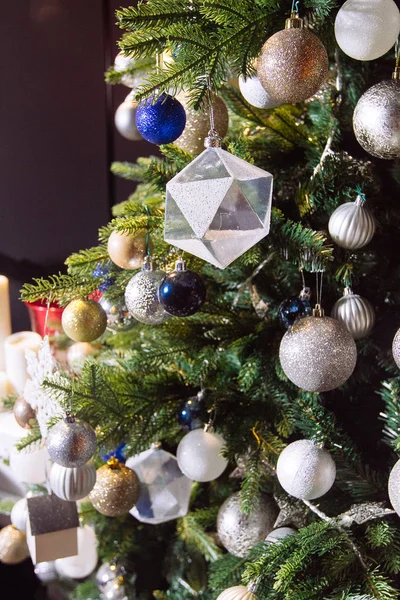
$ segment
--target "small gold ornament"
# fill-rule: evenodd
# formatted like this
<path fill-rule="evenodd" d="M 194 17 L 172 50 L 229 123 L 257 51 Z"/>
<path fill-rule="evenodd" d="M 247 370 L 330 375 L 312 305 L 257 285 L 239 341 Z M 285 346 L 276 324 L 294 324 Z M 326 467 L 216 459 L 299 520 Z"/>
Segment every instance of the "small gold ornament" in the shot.
<path fill-rule="evenodd" d="M 183 150 L 192 154 L 197 155 L 204 151 L 204 140 L 207 136 L 210 129 L 210 108 L 208 107 L 200 111 L 196 111 L 188 105 L 188 96 L 183 92 L 176 96 L 185 109 L 186 115 L 186 123 L 184 131 L 174 144 Z M 212 101 L 214 120 L 214 128 L 218 133 L 221 138 L 225 137 L 228 131 L 229 117 L 227 108 L 223 100 L 213 95 Z"/>
<path fill-rule="evenodd" d="M 266 41 L 259 56 L 257 66 L 257 74 L 261 83 L 270 96 L 280 103 L 291 103 L 302 102 L 316 93 L 327 77 L 329 65 L 327 53 L 325 48 L 317 36 L 307 28 L 303 28 L 303 21 L 294 12 L 286 22 L 286 28 L 278 32 Z"/>
<path fill-rule="evenodd" d="M 20 395 L 15 402 L 13 409 L 14 416 L 19 426 L 25 429 L 29 430 L 33 428 L 37 425 L 36 420 L 36 414 L 31 405 Z"/>
<path fill-rule="evenodd" d="M 139 269 L 141 266 L 147 252 L 146 243 L 146 235 L 144 234 L 135 235 L 113 231 L 110 236 L 108 242 L 108 252 L 111 260 L 118 266 L 124 269 L 131 270 Z"/>
<path fill-rule="evenodd" d="M 76 299 L 70 302 L 64 310 L 62 317 L 62 326 L 66 335 L 76 342 L 90 342 L 96 339 L 102 335 L 106 329 L 107 323 L 107 315 L 101 306 L 93 300 Z"/>
<path fill-rule="evenodd" d="M 29 556 L 29 551 L 26 540 L 26 535 L 22 532 L 12 525 L 10 525 L 3 528 L 0 532 L 0 562 L 9 565 L 19 564 Z"/>
<path fill-rule="evenodd" d="M 96 483 L 89 496 L 90 500 L 97 511 L 104 515 L 112 517 L 124 515 L 135 505 L 139 497 L 140 489 L 140 482 L 135 472 L 119 462 L 116 458 L 111 458 L 106 464 L 97 470 Z"/>

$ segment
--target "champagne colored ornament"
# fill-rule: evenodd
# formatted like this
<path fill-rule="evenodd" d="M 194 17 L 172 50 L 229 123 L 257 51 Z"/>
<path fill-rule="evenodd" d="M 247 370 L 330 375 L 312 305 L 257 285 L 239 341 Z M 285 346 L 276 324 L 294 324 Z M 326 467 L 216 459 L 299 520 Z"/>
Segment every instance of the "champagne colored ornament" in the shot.
<path fill-rule="evenodd" d="M 136 503 L 139 497 L 140 491 L 140 484 L 136 473 L 121 463 L 117 459 L 113 458 L 97 470 L 96 483 L 89 496 L 90 500 L 97 511 L 104 515 L 112 517 L 120 516 L 128 513 Z"/>
<path fill-rule="evenodd" d="M 374 60 L 386 54 L 395 43 L 400 32 L 400 14 L 394 0 L 374 0 L 366 2 L 365 0 L 347 0 L 338 11 L 335 22 L 335 34 L 337 43 L 344 53 L 357 60 Z"/>
<path fill-rule="evenodd" d="M 323 316 L 323 312 L 316 309 L 313 316 L 300 319 L 286 332 L 281 341 L 279 355 L 282 368 L 289 380 L 303 390 L 315 392 L 325 392 L 336 388 L 345 382 L 351 375 L 355 367 L 357 358 L 357 352 L 354 340 L 343 324 L 335 319 Z"/>
<path fill-rule="evenodd" d="M 278 460 L 276 473 L 280 483 L 287 493 L 297 498 L 304 500 L 311 500 L 322 496 L 329 491 L 333 484 L 336 476 L 336 466 L 331 456 L 328 451 L 320 447 L 310 440 L 299 440 L 288 445 L 281 453 Z"/>
<path fill-rule="evenodd" d="M 396 333 L 394 337 L 392 347 L 392 351 L 393 357 L 398 367 L 400 368 L 400 328 Z"/>
<path fill-rule="evenodd" d="M 255 107 L 262 109 L 273 109 L 281 104 L 277 101 L 265 90 L 257 76 L 249 77 L 245 78 L 241 76 L 239 78 L 239 86 L 241 94 L 248 103 Z"/>
<path fill-rule="evenodd" d="M 31 405 L 25 400 L 23 396 L 17 398 L 14 404 L 13 410 L 14 416 L 18 424 L 23 428 L 29 430 L 33 428 L 37 425 L 36 418 L 36 414 Z"/>
<path fill-rule="evenodd" d="M 257 74 L 262 85 L 271 97 L 280 103 L 292 103 L 301 102 L 314 95 L 319 89 L 327 77 L 329 67 L 328 58 L 325 48 L 317 36 L 310 30 L 303 27 L 303 20 L 292 11 L 291 17 L 286 20 L 286 28 L 278 32 L 268 39 L 262 48 L 257 65 Z"/>
<path fill-rule="evenodd" d="M 222 436 L 211 429 L 206 430 L 202 429 L 196 429 L 185 435 L 180 442 L 177 449 L 177 458 L 179 467 L 184 474 L 190 479 L 200 482 L 204 482 L 211 481 L 218 478 L 224 471 L 228 464 L 228 460 L 221 455 L 221 451 L 225 445 L 225 441 Z"/>
<path fill-rule="evenodd" d="M 360 145 L 371 155 L 383 159 L 395 159 L 400 157 L 400 69 L 397 67 L 392 80 L 383 81 L 373 86 L 362 95 L 355 108 L 353 118 L 353 126 L 355 135 Z"/>
<path fill-rule="evenodd" d="M 147 252 L 146 245 L 146 235 L 142 234 L 134 235 L 121 232 L 113 231 L 110 236 L 108 242 L 108 252 L 111 259 L 116 265 L 124 269 L 133 270 L 140 268 Z"/>
<path fill-rule="evenodd" d="M 135 102 L 133 93 L 131 92 L 126 98 L 122 104 L 120 104 L 116 111 L 114 119 L 115 126 L 119 133 L 125 138 L 131 141 L 138 141 L 143 139 L 136 126 L 136 116 L 138 104 Z"/>
<path fill-rule="evenodd" d="M 29 555 L 29 550 L 26 541 L 26 535 L 22 532 L 12 525 L 9 525 L 0 530 L 0 562 L 1 562 L 7 565 L 14 565 L 19 563 L 26 559 Z"/>
<path fill-rule="evenodd" d="M 184 131 L 179 138 L 175 140 L 174 144 L 183 150 L 192 154 L 197 155 L 204 151 L 204 138 L 207 136 L 210 129 L 210 107 L 207 107 L 201 111 L 196 111 L 188 106 L 188 96 L 183 92 L 176 96 L 184 108 L 186 113 L 186 123 Z M 223 100 L 213 95 L 212 104 L 213 110 L 214 128 L 218 131 L 221 138 L 225 137 L 228 131 L 229 119 L 228 110 Z"/>
<path fill-rule="evenodd" d="M 96 354 L 96 348 L 89 343 L 85 342 L 76 342 L 70 346 L 67 352 L 67 360 L 68 364 L 74 372 L 78 373 L 81 369 L 86 359 L 90 356 Z"/>
<path fill-rule="evenodd" d="M 376 225 L 374 217 L 365 206 L 365 200 L 359 195 L 355 202 L 348 202 L 341 205 L 333 212 L 330 218 L 328 226 L 329 232 L 333 240 L 338 246 L 351 250 L 362 248 L 370 242 L 375 232 Z"/>
<path fill-rule="evenodd" d="M 165 322 L 170 316 L 165 310 L 159 299 L 158 294 L 159 285 L 166 275 L 162 270 L 155 270 L 153 264 L 150 259 L 146 259 L 142 266 L 142 271 L 133 276 L 126 287 L 125 296 L 125 302 L 130 315 L 138 321 L 147 324 L 156 325 Z"/>
<path fill-rule="evenodd" d="M 55 561 L 56 571 L 63 577 L 67 577 L 75 579 L 82 579 L 87 577 L 95 570 L 98 560 L 98 554 L 97 550 L 98 542 L 94 531 L 90 526 L 86 525 L 78 528 L 78 552 L 75 556 L 71 556 L 59 559 Z"/>
<path fill-rule="evenodd" d="M 389 478 L 388 485 L 388 490 L 390 502 L 393 508 L 400 517 L 400 459 L 395 464 L 391 471 Z"/>
<path fill-rule="evenodd" d="M 106 296 L 102 296 L 99 301 L 107 316 L 107 329 L 115 333 L 125 332 L 130 330 L 136 325 L 135 321 L 130 314 L 125 303 L 124 297 L 122 297 L 118 300 L 114 302 L 110 301 Z"/>
<path fill-rule="evenodd" d="M 250 514 L 243 514 L 241 511 L 241 498 L 240 493 L 236 493 L 228 498 L 222 505 L 219 511 L 217 521 L 217 530 L 219 538 L 224 547 L 233 555 L 241 557 L 245 557 L 253 546 L 258 542 L 262 540 L 272 531 L 274 523 L 278 514 L 278 508 L 273 499 L 263 493 Z"/>
<path fill-rule="evenodd" d="M 27 504 L 26 498 L 22 498 L 14 504 L 13 508 L 12 508 L 10 517 L 12 525 L 21 531 L 25 533 L 26 529 L 28 515 Z"/>
<path fill-rule="evenodd" d="M 176 99 L 169 95 L 164 93 L 156 100 L 150 98 L 140 103 L 137 109 L 136 118 L 136 125 L 139 132 L 143 138 L 151 143 L 160 145 L 174 142 L 182 133 L 185 127 L 186 119 L 185 111 L 181 103 Z"/>
<path fill-rule="evenodd" d="M 125 73 L 122 77 L 121 83 L 129 88 L 136 88 L 143 83 L 146 76 L 146 71 L 138 69 L 131 73 Z M 124 71 L 128 69 L 133 69 L 135 66 L 135 59 L 131 56 L 126 56 L 122 51 L 117 54 L 114 63 L 114 67 L 115 71 L 119 72 Z"/>
<path fill-rule="evenodd" d="M 288 527 L 281 527 L 276 529 L 275 529 L 266 537 L 265 541 L 271 543 L 279 543 L 285 538 L 289 536 L 292 536 L 296 534 L 296 530 L 292 528 Z"/>
<path fill-rule="evenodd" d="M 86 464 L 82 466 L 73 468 L 68 468 L 54 463 L 50 473 L 50 483 L 52 491 L 61 499 L 69 501 L 76 501 L 86 497 L 93 488 L 96 481 L 96 468 L 91 464 Z"/>
<path fill-rule="evenodd" d="M 62 315 L 62 326 L 66 335 L 76 342 L 90 342 L 100 337 L 105 331 L 107 324 L 107 317 L 101 306 L 93 300 L 75 299 L 68 304 Z"/>
<path fill-rule="evenodd" d="M 224 268 L 269 234 L 273 179 L 271 174 L 219 148 L 222 140 L 212 131 L 205 141 L 206 150 L 196 158 L 171 180 L 167 184 L 164 239 L 174 246 L 190 253 L 220 268 Z"/>
<path fill-rule="evenodd" d="M 186 269 L 184 261 L 180 259 L 176 262 L 175 271 L 166 275 L 160 284 L 158 293 L 160 302 L 166 311 L 173 316 L 184 317 L 192 315 L 200 309 L 204 303 L 206 298 L 206 288 L 201 276 L 194 272 Z"/>
<path fill-rule="evenodd" d="M 49 455 L 52 461 L 64 467 L 73 468 L 82 466 L 91 459 L 96 449 L 96 435 L 93 429 L 88 423 L 73 416 L 68 413 L 66 417 L 51 428 L 46 441 Z"/>
<path fill-rule="evenodd" d="M 228 588 L 221 593 L 217 598 L 217 600 L 257 600 L 257 596 L 253 593 L 251 585 L 247 587 L 242 585 L 238 585 L 240 586 L 235 586 Z"/>
<path fill-rule="evenodd" d="M 353 293 L 351 287 L 345 287 L 343 296 L 334 305 L 332 309 L 331 317 L 343 323 L 354 339 L 359 339 L 368 336 L 374 326 L 375 320 L 375 314 L 372 304 L 367 300 L 358 295 Z"/>

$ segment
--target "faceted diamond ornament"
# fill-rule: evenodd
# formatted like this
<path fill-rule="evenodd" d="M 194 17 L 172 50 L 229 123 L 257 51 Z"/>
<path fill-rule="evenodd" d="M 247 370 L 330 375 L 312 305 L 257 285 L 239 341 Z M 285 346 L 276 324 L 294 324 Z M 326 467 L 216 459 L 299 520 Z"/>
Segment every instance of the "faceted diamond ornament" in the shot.
<path fill-rule="evenodd" d="M 217 147 L 208 147 L 167 184 L 164 237 L 167 242 L 204 260 L 222 269 L 226 267 L 268 234 L 270 225 L 273 178 L 271 174 Z"/>
<path fill-rule="evenodd" d="M 140 481 L 140 496 L 136 504 L 129 512 L 141 522 L 155 525 L 185 516 L 188 511 L 192 481 L 184 475 L 179 468 L 176 457 L 155 445 L 152 448 L 126 460 L 126 466 L 135 471 Z"/>

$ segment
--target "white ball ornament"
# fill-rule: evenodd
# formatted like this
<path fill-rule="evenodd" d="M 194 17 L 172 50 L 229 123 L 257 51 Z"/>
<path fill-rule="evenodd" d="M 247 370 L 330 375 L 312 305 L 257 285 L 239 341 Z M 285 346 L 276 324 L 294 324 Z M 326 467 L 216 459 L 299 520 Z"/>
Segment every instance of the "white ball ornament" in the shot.
<path fill-rule="evenodd" d="M 282 539 L 286 538 L 286 537 L 295 535 L 296 534 L 296 530 L 292 528 L 288 527 L 283 527 L 275 529 L 266 537 L 265 541 L 271 543 L 280 543 Z"/>
<path fill-rule="evenodd" d="M 346 287 L 343 295 L 334 305 L 331 312 L 331 316 L 335 319 L 339 320 L 347 329 L 354 339 L 360 339 L 369 335 L 375 323 L 375 313 L 372 304 L 366 299 L 352 292 L 351 288 Z"/>
<path fill-rule="evenodd" d="M 322 496 L 329 491 L 333 484 L 336 476 L 336 466 L 331 456 L 328 451 L 320 447 L 310 440 L 299 440 L 288 445 L 279 456 L 277 467 L 277 475 L 279 482 L 285 491 L 296 498 L 304 500 L 311 500 Z"/>
<path fill-rule="evenodd" d="M 392 48 L 400 32 L 400 15 L 399 10 L 393 0 L 347 0 L 339 10 L 335 22 L 335 34 L 337 43 L 344 53 L 352 58 L 363 61 L 376 59 L 382 56 Z"/>
<path fill-rule="evenodd" d="M 135 88 L 142 84 L 144 79 L 146 75 L 146 72 L 142 70 L 137 70 L 133 72 L 123 75 L 121 83 L 129 88 Z M 117 55 L 114 61 L 114 70 L 118 72 L 124 71 L 128 69 L 134 68 L 135 64 L 135 59 L 130 56 L 126 56 L 121 50 Z"/>
<path fill-rule="evenodd" d="M 34 449 L 25 448 L 19 452 L 17 449 L 13 448 L 10 454 L 10 468 L 18 480 L 25 483 L 37 484 L 41 484 L 46 481 L 47 475 L 50 469 L 51 464 L 48 452 L 46 447 L 42 446 Z"/>
<path fill-rule="evenodd" d="M 277 101 L 265 90 L 257 76 L 249 77 L 245 79 L 242 75 L 239 78 L 239 86 L 241 94 L 248 103 L 257 108 L 264 109 L 273 109 L 281 104 Z"/>
<path fill-rule="evenodd" d="M 115 126 L 118 132 L 125 138 L 131 141 L 138 141 L 143 139 L 136 126 L 136 114 L 138 105 L 134 100 L 132 93 L 130 93 L 126 98 L 123 103 L 120 104 L 116 111 L 114 119 Z"/>
<path fill-rule="evenodd" d="M 359 195 L 355 202 L 350 202 L 340 205 L 331 215 L 328 226 L 330 236 L 337 245 L 345 249 L 354 250 L 361 248 L 368 244 L 372 239 L 375 232 L 376 224 L 373 216 L 368 209 L 364 206 L 365 202 Z"/>
<path fill-rule="evenodd" d="M 60 498 L 67 501 L 76 501 L 86 497 L 94 487 L 96 480 L 96 470 L 93 464 L 86 464 L 82 466 L 74 468 L 68 468 L 54 463 L 51 470 L 50 477 L 50 483 L 52 491 Z"/>
<path fill-rule="evenodd" d="M 397 366 L 400 368 L 400 328 L 396 333 L 393 340 L 392 349 L 392 354 Z"/>
<path fill-rule="evenodd" d="M 26 498 L 22 498 L 14 504 L 13 508 L 12 508 L 10 517 L 12 525 L 22 532 L 26 532 L 26 527 L 28 515 L 27 504 Z"/>
<path fill-rule="evenodd" d="M 217 600 L 257 600 L 257 596 L 250 590 L 250 586 L 248 587 L 241 585 L 237 586 L 234 586 L 226 589 L 218 596 Z"/>
<path fill-rule="evenodd" d="M 388 485 L 388 490 L 390 502 L 393 508 L 400 517 L 400 460 L 398 460 L 391 471 L 389 478 Z"/>
<path fill-rule="evenodd" d="M 74 556 L 58 559 L 55 562 L 57 571 L 61 576 L 76 579 L 82 579 L 90 575 L 96 567 L 98 559 L 97 547 L 98 543 L 94 530 L 90 526 L 86 525 L 78 529 L 78 554 Z"/>
<path fill-rule="evenodd" d="M 186 477 L 195 481 L 202 482 L 206 482 L 214 480 L 220 476 L 227 466 L 228 462 L 220 453 L 226 442 L 221 435 L 211 430 L 205 431 L 201 429 L 190 431 L 180 442 L 177 449 L 177 458 L 179 467 Z"/>

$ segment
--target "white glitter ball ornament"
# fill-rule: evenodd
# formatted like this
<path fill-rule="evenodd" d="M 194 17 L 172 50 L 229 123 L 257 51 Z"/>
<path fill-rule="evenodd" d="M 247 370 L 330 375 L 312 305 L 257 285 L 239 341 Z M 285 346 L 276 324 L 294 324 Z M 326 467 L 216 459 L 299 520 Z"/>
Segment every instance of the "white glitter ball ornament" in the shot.
<path fill-rule="evenodd" d="M 345 54 L 357 60 L 374 60 L 382 56 L 392 48 L 400 32 L 400 14 L 394 0 L 347 0 L 339 10 L 335 22 L 335 31 L 336 41 Z"/>
<path fill-rule="evenodd" d="M 335 319 L 323 316 L 313 316 L 300 319 L 286 332 L 281 341 L 279 355 L 282 368 L 288 379 L 303 390 L 315 392 L 325 392 L 336 388 L 345 382 L 351 375 L 355 367 L 357 358 L 357 352 L 354 340 L 343 324 Z"/>
<path fill-rule="evenodd" d="M 176 457 L 154 444 L 152 448 L 126 460 L 126 466 L 135 471 L 140 481 L 140 494 L 135 506 L 129 511 L 135 518 L 142 522 L 150 524 L 159 524 L 187 515 L 192 485 L 192 481 L 181 472 Z"/>
<path fill-rule="evenodd" d="M 74 468 L 68 468 L 54 463 L 50 473 L 50 483 L 52 491 L 60 498 L 67 501 L 76 501 L 86 497 L 94 487 L 96 480 L 96 470 L 93 464 L 86 464 L 82 466 Z"/>
<path fill-rule="evenodd" d="M 27 522 L 28 514 L 27 503 L 26 498 L 22 498 L 14 504 L 13 508 L 12 508 L 10 517 L 11 519 L 11 524 L 19 530 L 25 533 Z"/>
<path fill-rule="evenodd" d="M 328 451 L 318 446 L 312 440 L 299 440 L 288 445 L 279 456 L 277 467 L 277 476 L 281 485 L 287 493 L 299 499 L 308 500 L 318 498 L 327 493 L 332 486 L 334 482 L 336 474 L 336 467 L 334 462 Z"/>
<path fill-rule="evenodd" d="M 388 484 L 388 488 L 389 498 L 392 506 L 398 515 L 400 516 L 400 460 L 398 460 L 391 471 L 389 478 Z"/>
<path fill-rule="evenodd" d="M 147 324 L 156 325 L 165 322 L 170 316 L 165 310 L 158 297 L 158 291 L 160 284 L 166 276 L 165 272 L 159 270 L 155 270 L 150 260 L 145 260 L 142 267 L 142 271 L 133 276 L 126 287 L 125 294 L 125 303 L 130 314 L 138 321 Z"/>
<path fill-rule="evenodd" d="M 376 225 L 374 217 L 365 206 L 365 202 L 359 195 L 355 202 L 350 202 L 340 205 L 331 215 L 328 226 L 329 233 L 333 240 L 338 246 L 351 250 L 362 248 L 370 242 L 375 232 Z"/>
<path fill-rule="evenodd" d="M 282 539 L 286 538 L 288 536 L 292 536 L 296 534 L 297 533 L 295 529 L 288 527 L 282 527 L 275 529 L 266 537 L 265 541 L 271 543 L 280 543 Z"/>
<path fill-rule="evenodd" d="M 182 438 L 177 449 L 177 458 L 179 467 L 184 474 L 190 479 L 200 482 L 212 481 L 220 476 L 227 466 L 228 462 L 220 453 L 226 442 L 221 435 L 211 430 L 205 431 L 201 428 L 190 432 Z"/>
<path fill-rule="evenodd" d="M 87 577 L 93 572 L 96 567 L 98 559 L 98 554 L 97 550 L 98 542 L 94 531 L 90 526 L 86 525 L 82 527 L 79 527 L 77 532 L 78 538 L 78 554 L 74 556 L 58 559 L 55 562 L 56 569 L 59 574 L 64 577 L 69 577 L 75 579 L 82 579 Z"/>
<path fill-rule="evenodd" d="M 250 590 L 250 586 L 248 587 L 241 585 L 237 586 L 234 586 L 226 589 L 218 596 L 217 600 L 257 600 L 257 596 Z"/>
<path fill-rule="evenodd" d="M 214 146 L 206 149 L 167 184 L 164 237 L 167 242 L 204 260 L 220 268 L 226 267 L 269 233 L 271 210 L 272 186 L 273 179 L 271 174 L 221 149 L 219 136 L 206 137 L 206 143 Z"/>
<path fill-rule="evenodd" d="M 400 368 L 400 328 L 396 333 L 393 340 L 392 347 L 392 351 L 393 357 L 398 367 Z"/>
<path fill-rule="evenodd" d="M 337 300 L 332 309 L 331 314 L 332 318 L 339 320 L 347 329 L 354 339 L 360 339 L 369 335 L 375 323 L 375 313 L 372 304 L 366 299 L 352 292 L 351 288 L 345 287 L 343 296 Z"/>
<path fill-rule="evenodd" d="M 273 109 L 281 104 L 277 101 L 265 90 L 257 76 L 249 77 L 245 78 L 241 76 L 239 78 L 239 86 L 241 94 L 248 103 L 257 108 L 264 109 Z"/>

